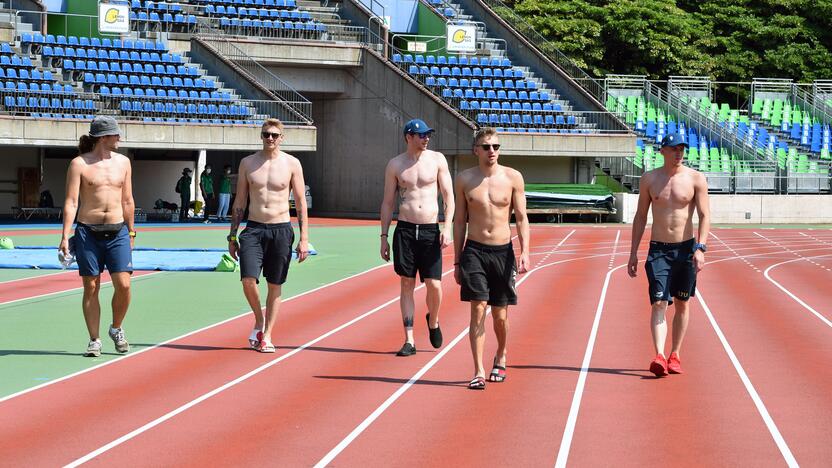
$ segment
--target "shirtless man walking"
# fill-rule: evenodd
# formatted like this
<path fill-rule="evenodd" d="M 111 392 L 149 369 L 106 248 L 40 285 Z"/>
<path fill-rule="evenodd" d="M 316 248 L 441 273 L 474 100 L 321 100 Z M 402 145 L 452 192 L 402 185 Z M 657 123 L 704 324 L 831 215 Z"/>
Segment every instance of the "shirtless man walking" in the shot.
<path fill-rule="evenodd" d="M 710 227 L 708 189 L 705 175 L 682 165 L 686 145 L 681 134 L 670 134 L 663 139 L 660 151 L 664 158 L 664 166 L 648 172 L 641 177 L 637 210 L 633 223 L 631 251 L 627 270 L 631 277 L 636 277 L 638 264 L 637 252 L 646 224 L 648 211 L 652 205 L 653 220 L 650 245 L 645 267 L 648 278 L 651 307 L 651 329 L 656 356 L 648 369 L 658 377 L 682 373 L 679 353 L 689 320 L 689 299 L 695 295 L 696 275 L 705 265 L 706 244 Z M 672 345 L 669 357 L 665 357 L 665 343 L 667 334 L 666 313 L 668 305 L 673 303 L 676 299 L 672 331 Z M 698 213 L 698 242 L 693 233 L 693 214 L 695 208 Z"/>
<path fill-rule="evenodd" d="M 117 153 L 121 132 L 116 121 L 111 117 L 96 117 L 91 123 L 89 134 L 80 138 L 79 155 L 70 162 L 66 183 L 66 196 L 63 209 L 63 229 L 58 252 L 65 257 L 75 255 L 83 285 L 82 307 L 90 339 L 84 355 L 90 357 L 100 357 L 102 345 L 99 334 L 101 312 L 99 298 L 101 273 L 105 266 L 110 274 L 114 290 L 112 301 L 112 321 L 108 333 L 119 353 L 125 353 L 130 350 L 122 326 L 130 301 L 130 276 L 132 272 L 132 250 L 136 233 L 134 229 L 134 202 L 132 192 L 132 172 L 130 160 L 122 154 Z M 77 223 L 74 237 L 68 237 L 77 214 Z"/>
<path fill-rule="evenodd" d="M 286 279 L 291 258 L 294 235 L 290 221 L 289 204 L 289 190 L 301 195 L 295 197 L 300 236 L 296 250 L 299 263 L 308 257 L 308 224 L 306 200 L 304 196 L 305 186 L 302 167 L 298 159 L 280 150 L 284 129 L 283 125 L 277 118 L 265 120 L 261 130 L 263 149 L 244 158 L 240 163 L 237 187 L 237 196 L 233 206 L 230 233 L 227 239 L 229 243 L 229 252 L 236 261 L 239 255 L 243 292 L 254 314 L 255 324 L 249 338 L 250 347 L 265 353 L 275 353 L 271 338 L 272 332 L 281 302 L 282 286 Z M 262 311 L 258 286 L 261 269 L 268 283 L 265 317 Z M 238 241 L 237 232 L 250 199 L 247 227 L 241 233 Z"/>
<path fill-rule="evenodd" d="M 397 356 L 410 356 L 416 352 L 413 330 L 415 308 L 414 293 L 417 270 L 426 287 L 427 320 L 431 345 L 436 349 L 442 346 L 442 338 L 438 314 L 442 299 L 441 281 L 442 271 L 441 250 L 451 244 L 451 217 L 454 211 L 454 198 L 447 161 L 443 154 L 426 149 L 433 130 L 421 119 L 413 119 L 404 126 L 404 136 L 408 150 L 389 161 L 386 169 L 383 201 L 380 209 L 381 229 L 381 257 L 388 262 L 390 258 L 390 246 L 388 242 L 388 231 L 391 223 L 397 195 L 400 199 L 398 221 L 394 232 L 393 247 L 394 270 L 400 277 L 400 305 L 406 341 L 398 352 Z M 445 223 L 441 232 L 438 223 L 438 195 L 440 191 L 444 202 Z"/>
<path fill-rule="evenodd" d="M 486 384 L 483 357 L 485 338 L 486 305 L 491 306 L 495 334 L 499 343 L 488 380 L 499 383 L 506 379 L 506 365 L 508 322 L 507 314 L 508 306 L 517 304 L 515 277 L 518 270 L 511 241 L 510 217 L 513 208 L 521 251 L 518 271 L 525 274 L 530 265 L 529 255 L 530 235 L 526 212 L 524 180 L 519 171 L 498 164 L 500 146 L 496 130 L 484 127 L 474 135 L 473 150 L 479 164 L 458 174 L 456 180 L 456 209 L 454 220 L 455 280 L 461 287 L 461 300 L 470 302 L 471 317 L 469 335 L 473 358 L 475 375 L 469 384 L 469 389 L 484 389 Z"/>

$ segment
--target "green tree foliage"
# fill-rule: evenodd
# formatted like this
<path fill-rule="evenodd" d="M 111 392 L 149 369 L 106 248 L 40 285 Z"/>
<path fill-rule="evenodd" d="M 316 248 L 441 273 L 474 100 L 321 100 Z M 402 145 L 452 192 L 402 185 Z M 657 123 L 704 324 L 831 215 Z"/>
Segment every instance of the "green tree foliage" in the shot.
<path fill-rule="evenodd" d="M 832 0 L 503 0 L 531 26 L 582 67 L 594 75 L 601 76 L 610 73 L 644 75 L 652 79 L 665 79 L 671 75 L 709 76 L 715 81 L 749 81 L 754 77 L 789 78 L 801 82 L 832 77 Z"/>

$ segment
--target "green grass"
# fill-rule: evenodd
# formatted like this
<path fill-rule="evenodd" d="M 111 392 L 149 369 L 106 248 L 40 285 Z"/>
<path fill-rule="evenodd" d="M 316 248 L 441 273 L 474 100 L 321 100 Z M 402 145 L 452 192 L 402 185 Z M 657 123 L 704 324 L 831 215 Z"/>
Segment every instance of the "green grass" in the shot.
<path fill-rule="evenodd" d="M 80 357 L 88 339 L 80 304 L 80 290 L 0 306 L 0 326 L 4 337 L 0 352 L 0 397 L 70 374 L 115 358 L 112 345 L 105 333 L 111 311 L 109 304 L 112 294 L 112 287 L 101 286 L 102 330 L 105 354 L 95 359 Z M 133 297 L 124 326 L 134 351 L 147 347 L 248 311 L 249 307 L 243 296 L 238 273 L 194 272 L 160 272 L 134 278 L 132 287 Z M 310 240 L 320 253 L 303 263 L 293 263 L 283 291 L 286 298 L 379 265 L 377 226 L 360 227 L 318 228 L 310 230 Z M 140 245 L 158 247 L 188 246 L 193 247 L 226 247 L 224 231 L 190 229 L 186 231 L 143 232 Z M 55 236 L 33 235 L 14 240 L 17 245 L 47 245 L 55 243 Z M 1 278 L 23 277 L 57 271 L 0 270 Z M 265 297 L 265 281 L 261 281 L 261 296 Z"/>

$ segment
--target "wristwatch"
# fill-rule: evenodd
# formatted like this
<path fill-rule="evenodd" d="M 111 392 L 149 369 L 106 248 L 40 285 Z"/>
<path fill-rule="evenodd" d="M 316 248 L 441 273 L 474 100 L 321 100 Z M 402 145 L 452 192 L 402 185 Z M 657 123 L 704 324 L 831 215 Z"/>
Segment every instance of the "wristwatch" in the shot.
<path fill-rule="evenodd" d="M 237 241 L 237 236 L 232 234 L 229 234 L 227 237 L 227 241 L 231 242 L 236 241 Z"/>
<path fill-rule="evenodd" d="M 707 252 L 707 248 L 706 244 L 702 243 L 696 243 L 694 247 L 694 252 L 698 251 L 696 250 L 700 250 L 704 253 Z"/>

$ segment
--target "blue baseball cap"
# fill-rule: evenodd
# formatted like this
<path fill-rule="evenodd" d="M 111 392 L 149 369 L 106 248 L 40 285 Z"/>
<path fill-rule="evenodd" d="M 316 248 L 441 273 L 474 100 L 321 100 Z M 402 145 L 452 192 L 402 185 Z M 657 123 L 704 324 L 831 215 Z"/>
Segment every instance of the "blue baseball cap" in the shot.
<path fill-rule="evenodd" d="M 685 142 L 682 134 L 678 133 L 674 133 L 666 135 L 662 140 L 661 143 L 661 147 L 670 146 L 677 146 L 682 145 L 686 147 L 686 148 L 690 146 Z"/>
<path fill-rule="evenodd" d="M 427 125 L 423 120 L 419 119 L 412 119 L 405 124 L 404 129 L 404 134 L 411 133 L 418 134 L 422 133 L 433 132 L 434 130 Z"/>

